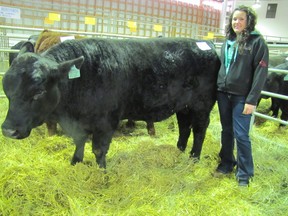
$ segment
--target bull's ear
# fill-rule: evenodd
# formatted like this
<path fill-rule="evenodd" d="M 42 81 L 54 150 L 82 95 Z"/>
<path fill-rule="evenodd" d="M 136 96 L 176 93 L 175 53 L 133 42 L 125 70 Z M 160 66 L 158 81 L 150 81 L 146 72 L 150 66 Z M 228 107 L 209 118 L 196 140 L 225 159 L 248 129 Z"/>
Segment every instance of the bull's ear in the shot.
<path fill-rule="evenodd" d="M 78 69 L 80 69 L 84 61 L 84 57 L 82 56 L 80 57 L 78 57 L 78 58 L 63 62 L 58 65 L 58 69 L 62 75 L 66 76 L 69 72 L 70 72 L 71 68 L 75 66 Z"/>
<path fill-rule="evenodd" d="M 27 41 L 21 46 L 18 56 L 24 53 L 29 52 L 34 52 L 34 43 L 30 42 L 31 41 Z"/>

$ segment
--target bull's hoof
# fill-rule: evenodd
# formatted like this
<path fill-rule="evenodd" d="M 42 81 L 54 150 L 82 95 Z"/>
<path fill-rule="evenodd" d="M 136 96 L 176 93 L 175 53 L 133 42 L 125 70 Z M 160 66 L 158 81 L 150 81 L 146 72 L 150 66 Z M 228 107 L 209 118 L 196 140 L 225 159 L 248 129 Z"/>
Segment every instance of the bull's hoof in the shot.
<path fill-rule="evenodd" d="M 148 134 L 151 136 L 155 136 L 156 134 L 154 127 L 153 129 L 148 129 Z"/>
<path fill-rule="evenodd" d="M 198 163 L 200 160 L 200 156 L 196 156 L 195 154 L 191 153 L 190 156 L 191 160 L 192 158 L 193 163 Z"/>
<path fill-rule="evenodd" d="M 98 165 L 100 169 L 106 169 L 106 160 L 104 159 L 100 159 L 96 158 L 96 162 Z"/>
<path fill-rule="evenodd" d="M 177 148 L 182 152 L 184 152 L 186 148 L 186 146 L 184 146 L 177 144 Z"/>
<path fill-rule="evenodd" d="M 79 163 L 83 162 L 83 158 L 82 160 L 74 156 L 72 159 L 70 164 L 74 166 L 75 165 L 78 163 Z"/>

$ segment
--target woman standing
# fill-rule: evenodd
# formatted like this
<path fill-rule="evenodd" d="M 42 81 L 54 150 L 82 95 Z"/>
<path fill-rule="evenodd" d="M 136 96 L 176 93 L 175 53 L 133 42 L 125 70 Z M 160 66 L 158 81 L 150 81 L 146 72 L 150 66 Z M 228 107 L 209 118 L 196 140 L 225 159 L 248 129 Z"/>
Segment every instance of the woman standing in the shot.
<path fill-rule="evenodd" d="M 251 143 L 249 135 L 250 123 L 253 111 L 254 111 L 263 86 L 267 77 L 269 52 L 265 41 L 259 32 L 255 31 L 255 27 L 257 19 L 255 12 L 250 7 L 244 6 L 239 6 L 234 10 L 229 19 L 229 22 L 226 28 L 226 39 L 221 49 L 221 67 L 219 71 L 217 83 L 218 87 L 217 98 L 221 124 L 222 125 L 221 140 L 221 149 L 219 155 L 221 160 L 216 170 L 218 172 L 225 174 L 231 173 L 236 165 L 236 178 L 240 186 L 249 186 L 249 180 L 254 174 L 254 169 Z M 236 160 L 233 153 L 234 150 L 234 140 L 236 140 L 237 152 Z"/>

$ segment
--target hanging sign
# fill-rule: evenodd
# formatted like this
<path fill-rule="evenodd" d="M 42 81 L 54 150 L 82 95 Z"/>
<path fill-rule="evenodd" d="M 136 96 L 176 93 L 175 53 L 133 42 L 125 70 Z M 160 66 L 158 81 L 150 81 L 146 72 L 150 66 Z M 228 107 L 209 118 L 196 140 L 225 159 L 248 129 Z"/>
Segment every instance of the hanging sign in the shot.
<path fill-rule="evenodd" d="M 90 25 L 95 25 L 96 24 L 96 20 L 95 17 L 85 17 L 85 24 Z"/>
<path fill-rule="evenodd" d="M 162 25 L 156 24 L 153 26 L 154 30 L 154 31 L 161 32 L 162 32 Z"/>
<path fill-rule="evenodd" d="M 54 20 L 50 20 L 49 17 L 45 17 L 44 22 L 46 24 L 54 24 Z"/>
<path fill-rule="evenodd" d="M 21 17 L 21 10 L 17 8 L 13 8 L 0 6 L 0 17 L 9 18 L 16 19 L 20 19 Z"/>
<path fill-rule="evenodd" d="M 60 21 L 61 17 L 60 14 L 56 13 L 49 13 L 48 16 L 49 20 L 56 21 Z"/>

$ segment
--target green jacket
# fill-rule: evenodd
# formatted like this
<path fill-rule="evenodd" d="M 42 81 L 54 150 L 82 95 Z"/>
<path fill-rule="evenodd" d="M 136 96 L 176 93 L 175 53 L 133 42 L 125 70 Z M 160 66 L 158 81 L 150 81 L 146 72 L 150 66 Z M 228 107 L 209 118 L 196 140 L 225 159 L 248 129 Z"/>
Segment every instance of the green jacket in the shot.
<path fill-rule="evenodd" d="M 221 66 L 218 75 L 217 83 L 218 91 L 226 92 L 237 95 L 241 95 L 246 97 L 246 103 L 256 105 L 261 93 L 261 91 L 265 83 L 268 71 L 268 67 L 269 53 L 268 47 L 263 37 L 259 33 L 255 33 L 250 35 L 249 41 L 246 45 L 242 54 L 239 53 L 238 49 L 234 49 L 233 59 L 231 60 L 229 69 L 226 75 L 225 57 L 225 53 L 227 40 L 223 43 L 221 50 L 221 54 L 220 58 L 221 62 Z"/>

